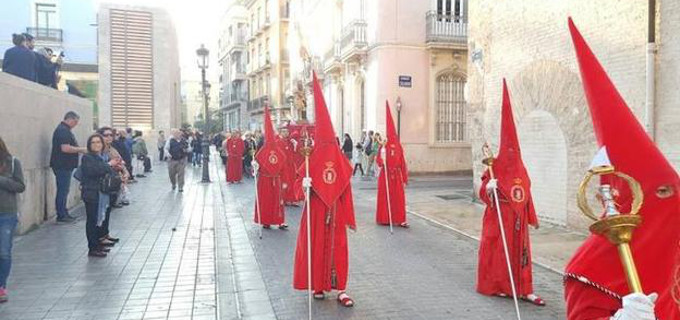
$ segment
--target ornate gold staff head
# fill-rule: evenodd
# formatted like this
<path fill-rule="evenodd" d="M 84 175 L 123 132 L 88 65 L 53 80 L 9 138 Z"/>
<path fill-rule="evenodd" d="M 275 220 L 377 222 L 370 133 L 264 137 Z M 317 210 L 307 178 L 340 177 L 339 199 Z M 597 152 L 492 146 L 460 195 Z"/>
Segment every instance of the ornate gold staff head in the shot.
<path fill-rule="evenodd" d="M 612 243 L 618 247 L 619 254 L 627 279 L 628 285 L 632 292 L 643 292 L 637 272 L 629 244 L 634 230 L 642 221 L 642 217 L 637 214 L 642 206 L 643 194 L 640 184 L 632 177 L 615 169 L 610 163 L 604 147 L 599 153 L 590 169 L 586 174 L 579 187 L 577 198 L 578 206 L 585 216 L 594 221 L 589 228 L 592 233 L 604 236 Z M 601 184 L 598 189 L 598 197 L 602 204 L 604 213 L 600 216 L 596 216 L 588 203 L 586 195 L 589 183 L 594 176 L 605 176 L 612 175 L 625 180 L 633 195 L 630 213 L 620 213 L 616 206 L 611 185 L 607 184 Z"/>
<path fill-rule="evenodd" d="M 494 155 L 489 146 L 487 142 L 485 142 L 482 147 L 482 152 L 484 157 L 482 161 L 482 163 L 490 167 L 492 166 L 495 159 Z"/>
<path fill-rule="evenodd" d="M 307 128 L 303 128 L 302 134 L 303 138 L 303 146 L 304 147 L 300 148 L 300 153 L 304 156 L 308 158 L 312 151 L 311 143 L 311 139 L 307 130 Z"/>

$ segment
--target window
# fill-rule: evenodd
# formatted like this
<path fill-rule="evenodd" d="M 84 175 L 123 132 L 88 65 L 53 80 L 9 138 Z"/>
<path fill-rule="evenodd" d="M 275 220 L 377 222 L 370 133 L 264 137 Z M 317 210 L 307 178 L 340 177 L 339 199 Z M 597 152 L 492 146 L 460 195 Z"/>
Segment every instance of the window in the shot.
<path fill-rule="evenodd" d="M 466 80 L 462 75 L 451 72 L 437 76 L 436 95 L 436 142 L 457 142 L 465 140 L 465 104 L 463 92 Z"/>
<path fill-rule="evenodd" d="M 58 29 L 57 13 L 57 9 L 56 4 L 52 3 L 35 3 L 35 27 L 39 29 Z"/>
<path fill-rule="evenodd" d="M 458 23 L 461 18 L 463 11 L 464 0 L 436 0 L 437 6 L 436 10 L 438 15 L 440 16 L 439 21 L 445 20 L 446 22 L 450 22 L 453 20 Z"/>

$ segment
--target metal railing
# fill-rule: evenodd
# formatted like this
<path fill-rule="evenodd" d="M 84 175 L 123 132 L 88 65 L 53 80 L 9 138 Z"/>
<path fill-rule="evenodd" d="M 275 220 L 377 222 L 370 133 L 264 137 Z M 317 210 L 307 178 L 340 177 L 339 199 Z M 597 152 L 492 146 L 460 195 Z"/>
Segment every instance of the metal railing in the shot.
<path fill-rule="evenodd" d="M 63 33 L 62 29 L 44 28 L 39 28 L 27 27 L 25 32 L 35 37 L 35 39 L 39 41 L 62 42 L 63 40 Z"/>
<path fill-rule="evenodd" d="M 365 20 L 358 19 L 351 22 L 343 28 L 342 36 L 341 41 L 341 48 L 343 49 L 349 46 L 356 47 L 361 47 L 367 45 L 367 39 L 366 34 L 367 24 Z"/>
<path fill-rule="evenodd" d="M 440 14 L 434 11 L 429 11 L 426 15 L 426 42 L 446 42 L 463 43 L 467 42 L 467 26 L 468 24 L 465 17 L 460 15 Z"/>
<path fill-rule="evenodd" d="M 268 103 L 269 103 L 269 95 L 265 95 L 258 98 L 249 101 L 248 103 L 247 110 L 250 111 L 258 110 L 262 108 Z"/>

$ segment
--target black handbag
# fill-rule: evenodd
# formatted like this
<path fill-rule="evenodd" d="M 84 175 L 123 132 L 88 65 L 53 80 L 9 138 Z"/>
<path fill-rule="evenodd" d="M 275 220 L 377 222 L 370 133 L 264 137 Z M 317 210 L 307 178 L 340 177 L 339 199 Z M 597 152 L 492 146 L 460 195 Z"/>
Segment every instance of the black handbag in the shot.
<path fill-rule="evenodd" d="M 108 173 L 100 180 L 100 192 L 107 194 L 112 194 L 117 192 L 121 190 L 122 181 L 121 177 L 116 173 Z"/>

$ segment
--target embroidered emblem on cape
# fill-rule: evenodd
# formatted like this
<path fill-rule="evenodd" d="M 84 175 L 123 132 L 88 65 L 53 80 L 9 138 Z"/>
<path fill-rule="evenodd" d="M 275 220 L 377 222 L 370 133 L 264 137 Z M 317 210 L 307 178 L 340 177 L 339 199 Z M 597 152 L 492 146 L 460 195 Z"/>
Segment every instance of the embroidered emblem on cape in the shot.
<path fill-rule="evenodd" d="M 511 189 L 510 191 L 512 200 L 519 203 L 523 202 L 525 199 L 525 191 L 521 185 L 514 185 Z"/>
<path fill-rule="evenodd" d="M 277 164 L 278 162 L 278 158 L 275 152 L 273 151 L 271 151 L 269 156 L 268 159 L 269 163 L 273 164 Z"/>
<path fill-rule="evenodd" d="M 324 183 L 329 184 L 331 184 L 335 183 L 337 177 L 337 173 L 334 167 L 334 162 L 330 161 L 325 163 L 326 168 L 323 171 L 323 179 Z"/>

